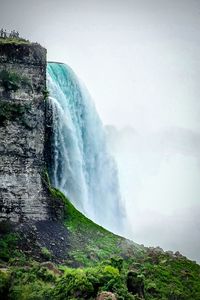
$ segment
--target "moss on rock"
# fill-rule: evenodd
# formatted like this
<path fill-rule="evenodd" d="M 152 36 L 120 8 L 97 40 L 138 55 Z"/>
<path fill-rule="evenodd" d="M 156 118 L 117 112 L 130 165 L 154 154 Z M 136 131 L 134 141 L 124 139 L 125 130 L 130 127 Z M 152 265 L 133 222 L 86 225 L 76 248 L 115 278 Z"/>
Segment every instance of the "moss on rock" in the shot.
<path fill-rule="evenodd" d="M 65 207 L 64 219 L 64 223 L 68 231 L 70 243 L 70 247 L 68 250 L 68 264 L 74 266 L 84 266 L 82 267 L 92 266 L 96 263 L 114 256 L 128 255 L 128 251 L 132 251 L 129 253 L 134 253 L 138 255 L 142 254 L 144 250 L 141 246 L 129 241 L 127 246 L 126 242 L 127 240 L 110 232 L 102 227 L 98 225 L 89 219 L 77 210 L 71 202 L 65 197 L 63 193 L 56 189 L 49 186 L 50 191 L 52 196 L 56 199 L 60 198 L 63 202 Z"/>
<path fill-rule="evenodd" d="M 17 121 L 25 125 L 24 114 L 28 111 L 30 110 L 30 106 L 26 104 L 17 103 L 13 102 L 4 101 L 0 101 L 0 126 L 5 126 L 7 120 L 8 121 Z"/>

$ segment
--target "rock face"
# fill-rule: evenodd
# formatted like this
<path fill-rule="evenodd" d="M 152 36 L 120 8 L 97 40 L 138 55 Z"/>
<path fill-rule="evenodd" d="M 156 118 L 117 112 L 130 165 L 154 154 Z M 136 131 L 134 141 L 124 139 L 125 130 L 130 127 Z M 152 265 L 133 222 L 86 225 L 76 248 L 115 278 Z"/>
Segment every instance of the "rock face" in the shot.
<path fill-rule="evenodd" d="M 0 220 L 9 220 L 15 222 L 23 222 L 26 220 L 45 220 L 51 218 L 50 208 L 51 202 L 48 192 L 43 181 L 43 175 L 46 167 L 44 151 L 45 150 L 46 128 L 45 122 L 46 110 L 46 103 L 45 99 L 46 91 L 46 50 L 37 44 L 0 44 Z"/>

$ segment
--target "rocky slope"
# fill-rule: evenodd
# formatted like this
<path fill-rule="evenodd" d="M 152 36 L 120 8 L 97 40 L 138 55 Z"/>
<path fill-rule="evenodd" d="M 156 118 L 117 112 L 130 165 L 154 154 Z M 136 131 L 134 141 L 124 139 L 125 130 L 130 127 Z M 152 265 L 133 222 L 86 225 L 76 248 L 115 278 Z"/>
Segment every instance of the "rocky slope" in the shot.
<path fill-rule="evenodd" d="M 91 221 L 78 212 L 69 201 L 59 191 L 48 187 L 54 199 L 61 199 L 65 206 L 65 215 L 62 223 L 47 221 L 39 221 L 30 230 L 13 233 L 13 230 L 4 224 L 4 231 L 1 226 L 0 253 L 0 298 L 5 299 L 22 299 L 26 300 L 45 299 L 53 300 L 80 299 L 115 299 L 128 300 L 132 299 L 161 300 L 200 300 L 200 266 L 184 257 L 179 253 L 165 252 L 159 248 L 146 248 L 111 233 Z"/>

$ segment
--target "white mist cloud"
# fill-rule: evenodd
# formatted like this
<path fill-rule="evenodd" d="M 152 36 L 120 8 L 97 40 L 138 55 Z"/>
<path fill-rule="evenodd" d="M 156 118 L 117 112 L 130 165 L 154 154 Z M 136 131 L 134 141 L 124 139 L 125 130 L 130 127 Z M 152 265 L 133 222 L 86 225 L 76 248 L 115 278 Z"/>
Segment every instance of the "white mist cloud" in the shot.
<path fill-rule="evenodd" d="M 108 139 L 111 151 L 114 155 L 118 165 L 119 171 L 120 184 L 129 224 L 127 231 L 128 236 L 134 240 L 147 245 L 160 246 L 167 250 L 180 250 L 184 254 L 193 259 L 200 261 L 200 245 L 199 241 L 200 225 L 199 217 L 200 207 L 200 133 L 189 130 L 178 128 L 170 128 L 164 131 L 148 133 L 142 135 L 130 128 L 126 128 L 120 131 L 114 128 L 109 126 L 107 130 Z"/>

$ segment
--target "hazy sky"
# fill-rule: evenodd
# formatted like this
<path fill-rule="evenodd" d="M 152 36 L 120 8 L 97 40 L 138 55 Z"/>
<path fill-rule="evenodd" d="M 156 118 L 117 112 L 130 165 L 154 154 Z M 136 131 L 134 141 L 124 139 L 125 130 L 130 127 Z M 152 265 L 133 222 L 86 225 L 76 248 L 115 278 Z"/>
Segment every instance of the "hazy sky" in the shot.
<path fill-rule="evenodd" d="M 128 124 L 139 129 L 155 129 L 162 126 L 178 126 L 196 129 L 200 121 L 199 80 L 200 62 L 199 58 L 200 48 L 200 0 L 111 0 L 83 0 L 33 0 L 1 0 L 0 15 L 0 24 L 8 29 L 17 28 L 22 35 L 34 41 L 38 41 L 48 49 L 48 59 L 68 63 L 85 83 L 94 99 L 102 120 L 107 124 L 114 124 L 121 127 Z"/>
<path fill-rule="evenodd" d="M 121 130 L 113 150 L 120 168 L 121 183 L 127 207 L 134 217 L 131 223 L 134 238 L 141 242 L 180 249 L 189 256 L 200 260 L 200 243 L 198 239 L 200 231 L 199 219 L 200 195 L 199 183 L 200 179 L 200 91 L 199 87 L 200 61 L 200 0 L 194 0 L 79 0 L 0 0 L 0 27 L 19 30 L 22 36 L 40 43 L 48 49 L 48 59 L 68 63 L 86 85 L 95 102 L 98 111 L 104 124 L 111 124 L 120 129 L 127 126 L 135 129 L 130 129 L 129 143 L 125 143 L 127 135 L 126 131 Z M 127 146 L 122 149 L 122 140 Z"/>
<path fill-rule="evenodd" d="M 116 159 L 118 164 L 121 190 L 128 218 L 128 236 L 138 242 L 153 246 L 159 245 L 166 250 L 169 249 L 176 251 L 177 249 L 187 256 L 200 262 L 200 243 L 199 239 L 200 229 L 200 203 L 199 199 L 200 191 L 200 134 L 192 131 L 180 128 L 169 128 L 168 130 L 142 134 L 130 128 L 125 128 L 119 131 L 112 127 L 107 128 L 109 144 Z"/>

